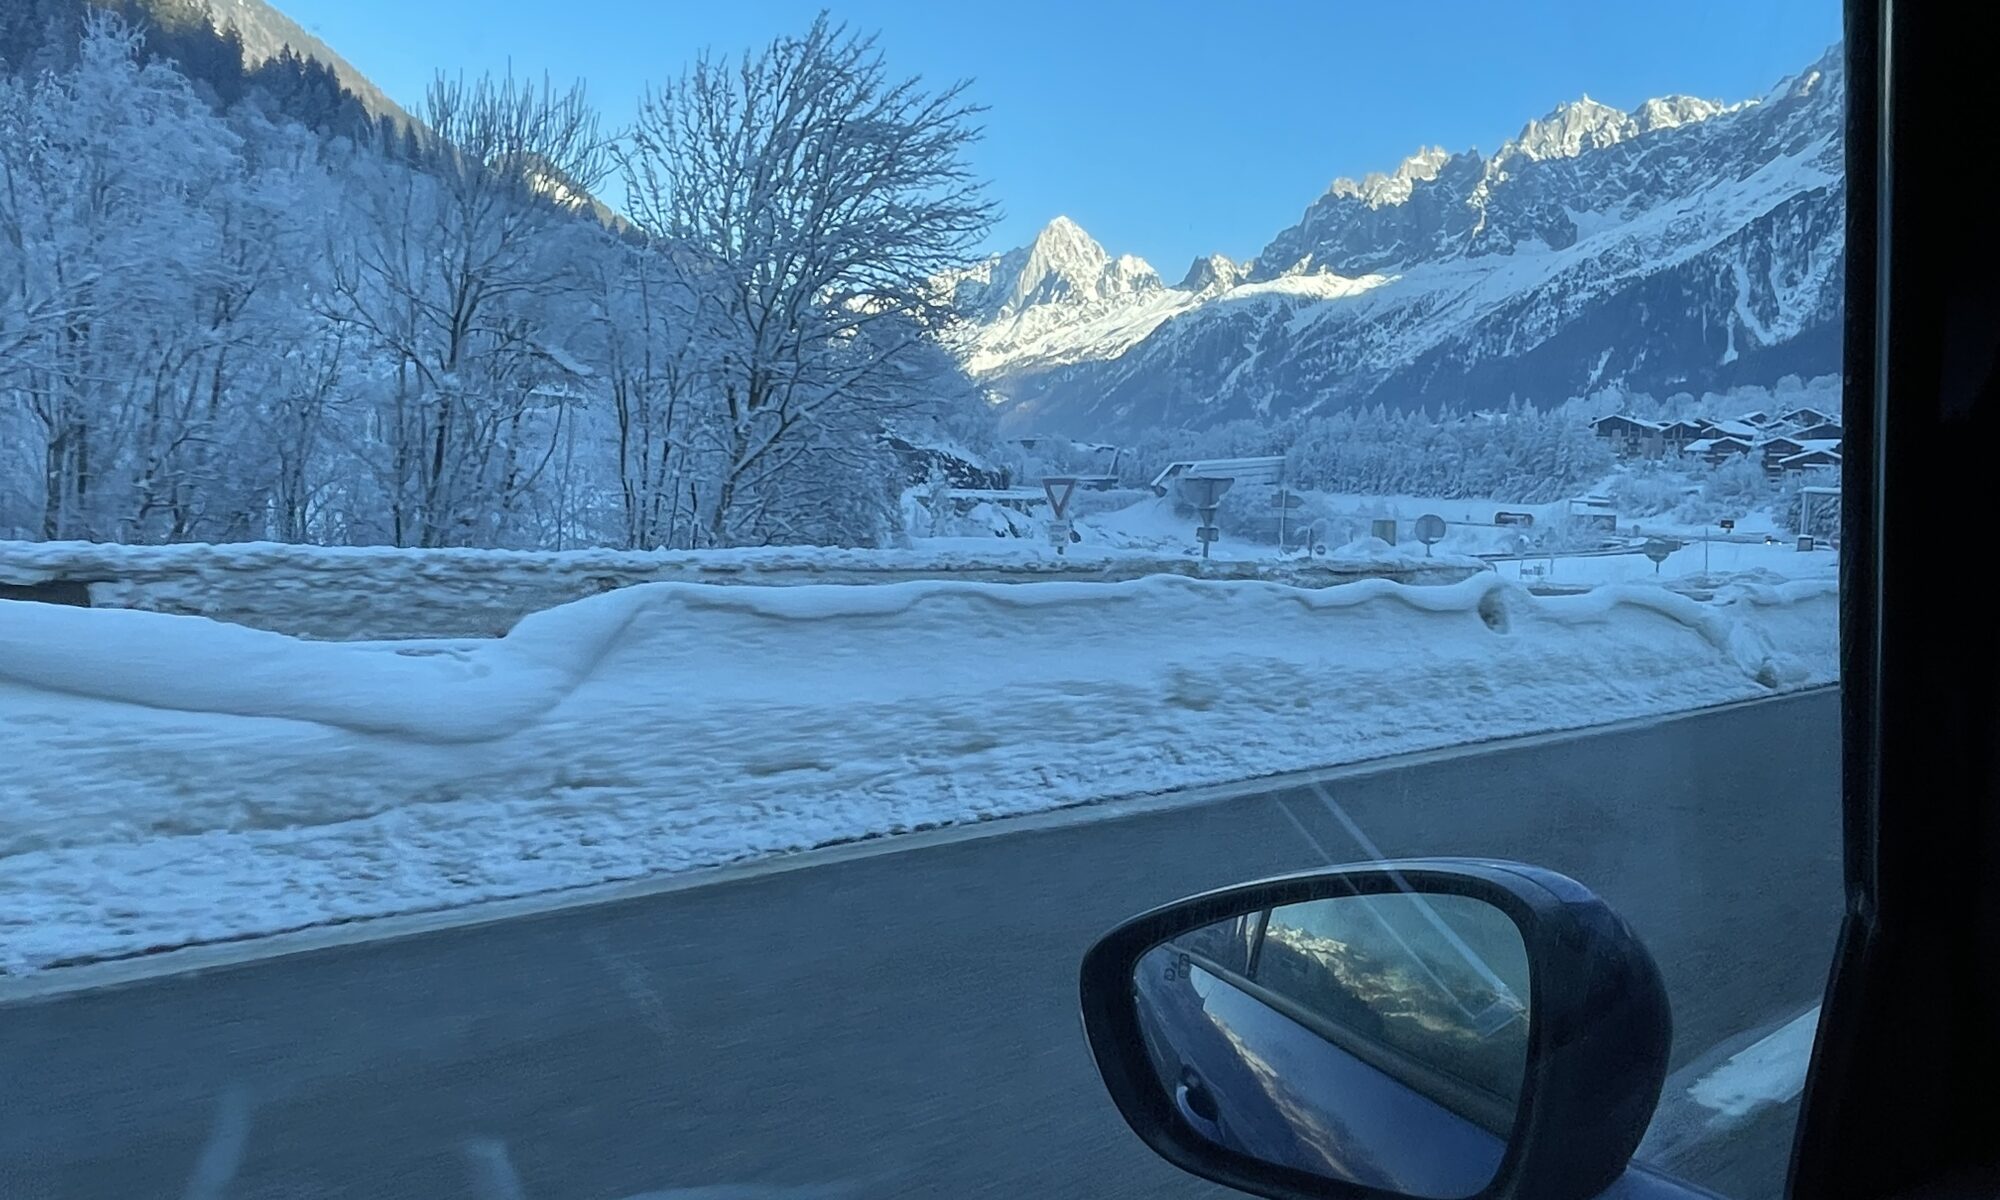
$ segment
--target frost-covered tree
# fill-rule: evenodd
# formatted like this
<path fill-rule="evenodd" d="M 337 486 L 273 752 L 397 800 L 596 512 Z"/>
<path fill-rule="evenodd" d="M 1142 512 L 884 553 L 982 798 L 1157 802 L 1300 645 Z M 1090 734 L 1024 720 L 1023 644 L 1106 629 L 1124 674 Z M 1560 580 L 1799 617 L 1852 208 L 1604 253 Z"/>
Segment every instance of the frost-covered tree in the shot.
<path fill-rule="evenodd" d="M 877 543 L 899 537 L 903 464 L 885 449 L 889 437 L 961 444 L 990 439 L 992 418 L 935 334 L 947 316 L 923 287 L 939 265 L 961 262 L 986 214 L 956 155 L 971 136 L 955 89 L 936 95 L 888 80 L 868 43 L 821 25 L 728 73 L 709 63 L 652 101 L 656 138 L 625 157 L 652 221 L 635 230 L 589 198 L 607 168 L 602 135 L 581 91 L 507 80 L 440 81 L 429 96 L 426 131 L 369 127 L 326 68 L 292 56 L 246 71 L 195 0 L 142 31 L 79 0 L 40 0 L 0 18 L 0 536 L 155 541 L 250 539 L 352 543 L 671 547 L 770 541 Z"/>
<path fill-rule="evenodd" d="M 208 436 L 221 418 L 200 395 L 217 347 L 231 336 L 233 317 L 219 260 L 226 234 L 223 220 L 240 181 L 237 138 L 194 93 L 184 76 L 160 63 L 139 64 L 136 34 L 113 16 L 93 18 L 71 70 L 0 82 L 0 314 L 0 373 L 9 432 L 39 447 L 40 537 L 116 537 L 122 490 L 141 487 L 163 456 Z"/>
<path fill-rule="evenodd" d="M 933 354 L 932 341 L 953 315 L 932 281 L 970 262 L 995 213 L 962 156 L 979 134 L 962 83 L 931 92 L 917 78 L 891 78 L 871 38 L 854 34 L 821 16 L 802 37 L 785 37 L 737 60 L 706 56 L 643 101 L 622 162 L 633 218 L 656 243 L 670 245 L 711 299 L 696 308 L 707 386 L 717 405 L 706 448 L 713 458 L 712 490 L 704 502 L 705 535 L 716 544 L 781 538 L 798 503 L 784 491 L 833 472 L 811 470 L 867 453 L 870 423 L 911 402 L 909 360 Z"/>
<path fill-rule="evenodd" d="M 1154 429 L 1141 436 L 1124 462 L 1123 479 L 1132 484 L 1144 483 L 1168 461 L 1284 454 L 1291 483 L 1302 488 L 1367 495 L 1418 495 L 1445 498 L 1491 497 L 1529 503 L 1559 499 L 1601 479 L 1612 467 L 1611 452 L 1574 411 L 1546 412 L 1526 404 L 1500 411 L 1474 414 L 1391 411 L 1381 406 L 1357 408 L 1321 416 L 1272 422 L 1240 420 L 1201 430 Z"/>
<path fill-rule="evenodd" d="M 501 538 L 553 456 L 570 403 L 591 375 L 565 348 L 564 322 L 553 318 L 588 282 L 575 270 L 573 252 L 601 234 L 578 217 L 580 201 L 602 176 L 604 142 L 580 86 L 561 91 L 512 79 L 435 80 L 427 96 L 426 121 L 435 136 L 399 159 L 358 160 L 350 182 L 363 220 L 336 257 L 329 316 L 357 331 L 383 356 L 374 371 L 373 470 L 388 507 L 388 539 L 399 545 L 489 544 Z"/>
<path fill-rule="evenodd" d="M 706 343 L 697 333 L 704 307 L 716 298 L 692 280 L 668 247 L 611 242 L 594 260 L 590 315 L 598 333 L 591 346 L 601 366 L 603 400 L 588 426 L 598 460 L 607 463 L 616 505 L 604 504 L 616 532 L 607 536 L 623 547 L 640 549 L 685 548 L 701 542 L 708 429 L 715 417 L 704 355 Z"/>

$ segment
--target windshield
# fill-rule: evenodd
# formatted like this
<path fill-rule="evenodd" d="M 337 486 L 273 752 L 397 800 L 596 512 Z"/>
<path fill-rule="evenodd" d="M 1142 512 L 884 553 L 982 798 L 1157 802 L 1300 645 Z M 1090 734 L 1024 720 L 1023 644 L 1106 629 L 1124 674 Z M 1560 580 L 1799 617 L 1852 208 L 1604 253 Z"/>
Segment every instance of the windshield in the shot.
<path fill-rule="evenodd" d="M 1737 1198 L 1778 1195 L 1841 904 L 1838 731 L 1844 64 L 1835 0 L 1671 6 L 1032 3 L 981 10 L 910 2 L 548 5 L 501 0 L 0 0 L 0 1112 L 0 1193 L 57 1197 L 1198 1196 L 1213 1191 L 1151 1158 L 1116 1119 L 1075 1029 L 1075 963 L 1105 928 L 1175 897 L 1282 872 L 1413 855 L 1517 859 L 1569 875 L 1606 898 L 1659 960 L 1674 1010 L 1671 1074 L 1640 1160 Z M 1457 1031 L 1466 1087 L 1519 1090 L 1528 968 L 1438 908 L 1384 898 L 1372 924 L 1337 939 L 1283 909 L 1202 931 L 1202 979 L 1281 998 L 1309 1032 L 1329 986 L 1395 1001 L 1368 1062 L 1391 1063 L 1411 1029 Z"/>

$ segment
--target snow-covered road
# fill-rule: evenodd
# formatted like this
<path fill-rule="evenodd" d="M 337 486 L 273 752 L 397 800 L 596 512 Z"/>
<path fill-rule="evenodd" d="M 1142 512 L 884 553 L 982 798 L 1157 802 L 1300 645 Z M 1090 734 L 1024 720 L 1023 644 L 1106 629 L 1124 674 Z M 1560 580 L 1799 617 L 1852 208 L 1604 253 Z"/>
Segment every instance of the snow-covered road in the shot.
<path fill-rule="evenodd" d="M 1726 588 L 1707 604 L 1648 585 L 1612 585 L 1579 596 L 1537 597 L 1490 573 L 1455 585 L 1422 587 L 1375 581 L 1323 589 L 1157 577 L 1122 583 L 917 583 L 779 588 L 660 584 L 628 588 L 535 614 L 493 642 L 410 644 L 311 642 L 190 616 L 0 603 L 0 972 L 637 877 L 854 838 L 1714 704 L 1833 679 L 1837 666 L 1836 593 L 1830 580 Z"/>

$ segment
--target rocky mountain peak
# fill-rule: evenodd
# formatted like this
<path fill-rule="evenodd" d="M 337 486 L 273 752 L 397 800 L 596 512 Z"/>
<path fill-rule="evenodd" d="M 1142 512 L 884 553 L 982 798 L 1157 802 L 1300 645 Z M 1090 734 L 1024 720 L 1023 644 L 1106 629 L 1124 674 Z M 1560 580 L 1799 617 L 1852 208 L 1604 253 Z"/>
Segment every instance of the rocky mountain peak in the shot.
<path fill-rule="evenodd" d="M 1648 133 L 1701 121 L 1731 110 L 1731 106 L 1719 102 L 1681 94 L 1674 94 L 1645 101 L 1631 113 L 1639 133 Z"/>
<path fill-rule="evenodd" d="M 1635 135 L 1640 131 L 1637 121 L 1628 113 L 1585 96 L 1563 103 L 1541 118 L 1529 121 L 1517 136 L 1504 145 L 1496 157 L 1502 159 L 1517 155 L 1536 161 L 1559 158 L 1574 158 L 1587 151 L 1608 147 Z"/>
<path fill-rule="evenodd" d="M 1223 255 L 1212 254 L 1194 259 L 1185 275 L 1176 286 L 1177 290 L 1198 293 L 1214 293 L 1228 290 L 1246 277 L 1250 264 L 1237 262 Z"/>
<path fill-rule="evenodd" d="M 1451 156 L 1441 147 L 1428 147 L 1403 160 L 1392 173 L 1371 172 L 1358 182 L 1346 177 L 1336 179 L 1329 188 L 1329 194 L 1337 197 L 1357 199 L 1372 208 L 1406 202 L 1417 184 L 1435 179 Z"/>
<path fill-rule="evenodd" d="M 1072 219 L 1059 215 L 1042 228 L 1030 243 L 990 259 L 956 281 L 955 296 L 961 308 L 977 320 L 999 320 L 1040 305 L 1102 301 L 1160 289 L 1164 286 L 1155 270 L 1142 259 L 1127 254 L 1114 258 Z"/>

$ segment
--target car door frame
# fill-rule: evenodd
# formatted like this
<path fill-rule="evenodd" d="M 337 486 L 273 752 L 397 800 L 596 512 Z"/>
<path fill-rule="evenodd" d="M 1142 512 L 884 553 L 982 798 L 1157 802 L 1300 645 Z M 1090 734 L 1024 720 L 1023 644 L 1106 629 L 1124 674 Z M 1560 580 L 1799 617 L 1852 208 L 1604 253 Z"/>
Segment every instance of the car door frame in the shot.
<path fill-rule="evenodd" d="M 1981 449 L 2000 445 L 2000 231 L 1967 173 L 1980 151 L 1992 71 L 1985 18 L 1969 7 L 1893 0 L 1850 0 L 1846 13 L 1848 109 L 1842 581 L 1843 763 L 1846 907 L 1796 1131 L 1787 1194 L 1794 1197 L 1991 1194 L 2000 1173 L 2000 812 L 2000 708 L 1996 708 L 2000 632 L 1981 588 L 1972 526 L 1987 495 Z"/>

